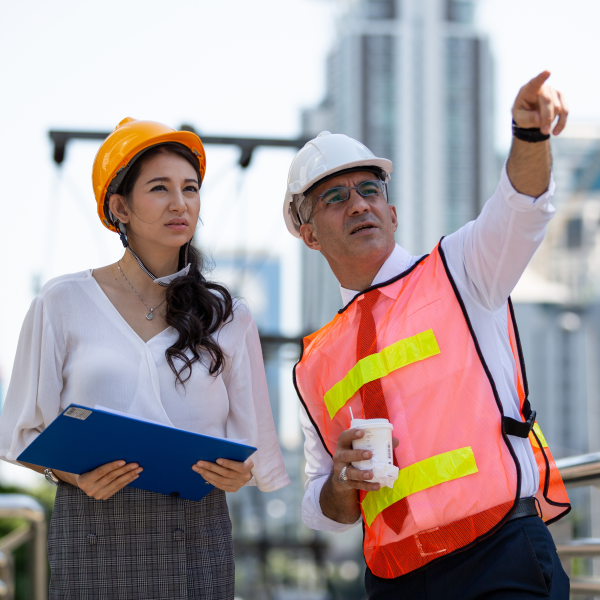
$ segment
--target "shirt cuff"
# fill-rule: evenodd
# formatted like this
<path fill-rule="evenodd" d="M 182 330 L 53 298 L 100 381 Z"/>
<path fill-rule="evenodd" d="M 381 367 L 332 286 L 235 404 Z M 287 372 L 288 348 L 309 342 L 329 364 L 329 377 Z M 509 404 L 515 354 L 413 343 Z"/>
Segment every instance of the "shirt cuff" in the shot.
<path fill-rule="evenodd" d="M 553 213 L 555 209 L 551 206 L 550 202 L 555 192 L 556 187 L 553 175 L 551 172 L 548 188 L 542 195 L 536 198 L 517 192 L 511 182 L 507 172 L 506 164 L 505 162 L 502 172 L 498 190 L 512 208 L 517 211 L 524 212 L 535 210 L 545 210 Z"/>
<path fill-rule="evenodd" d="M 324 475 L 315 478 L 307 483 L 306 490 L 302 504 L 302 515 L 304 523 L 311 529 L 339 533 L 346 531 L 354 527 L 362 521 L 362 514 L 355 523 L 347 524 L 337 522 L 325 516 L 322 511 L 320 504 L 320 497 L 323 486 L 330 475 Z"/>

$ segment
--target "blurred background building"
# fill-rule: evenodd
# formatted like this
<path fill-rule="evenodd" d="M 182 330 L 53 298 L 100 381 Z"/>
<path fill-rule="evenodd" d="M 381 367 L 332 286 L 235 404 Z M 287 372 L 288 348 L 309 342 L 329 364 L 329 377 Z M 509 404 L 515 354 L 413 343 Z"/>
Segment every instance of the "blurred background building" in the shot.
<path fill-rule="evenodd" d="M 476 217 L 496 183 L 493 131 L 493 63 L 487 38 L 474 24 L 475 0 L 360 0 L 346 13 L 339 24 L 339 34 L 327 61 L 327 93 L 321 104 L 303 114 L 304 135 L 313 137 L 323 130 L 344 133 L 365 143 L 376 155 L 392 159 L 394 170 L 389 187 L 390 200 L 397 208 L 399 226 L 396 239 L 414 255 L 426 254 L 444 236 Z M 325 261 L 318 253 L 303 247 L 303 324 L 307 330 L 314 330 L 323 325 L 341 305 L 338 286 Z"/>

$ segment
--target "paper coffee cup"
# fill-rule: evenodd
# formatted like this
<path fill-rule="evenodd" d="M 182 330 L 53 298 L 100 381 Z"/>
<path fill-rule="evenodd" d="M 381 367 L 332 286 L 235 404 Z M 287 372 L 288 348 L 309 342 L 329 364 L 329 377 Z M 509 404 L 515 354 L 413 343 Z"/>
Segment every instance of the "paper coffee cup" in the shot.
<path fill-rule="evenodd" d="M 386 419 L 352 419 L 351 424 L 351 429 L 362 429 L 365 433 L 363 437 L 352 441 L 352 449 L 369 450 L 373 454 L 372 459 L 353 462 L 352 465 L 356 468 L 362 470 L 372 470 L 377 464 L 384 465 L 386 464 L 393 465 L 393 452 L 392 435 L 393 425 Z"/>

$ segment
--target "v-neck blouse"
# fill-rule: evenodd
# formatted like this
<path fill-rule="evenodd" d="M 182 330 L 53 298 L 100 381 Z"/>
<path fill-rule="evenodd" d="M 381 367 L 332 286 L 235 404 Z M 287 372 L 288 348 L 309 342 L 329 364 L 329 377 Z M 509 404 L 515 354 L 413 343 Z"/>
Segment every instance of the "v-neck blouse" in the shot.
<path fill-rule="evenodd" d="M 236 439 L 245 439 L 259 450 L 252 456 L 254 481 L 262 491 L 271 491 L 289 484 L 277 438 L 270 406 L 261 349 L 256 326 L 247 308 L 241 302 L 235 301 L 233 320 L 221 326 L 215 337 L 226 356 L 225 366 L 221 374 L 213 376 L 208 373 L 209 358 L 193 365 L 191 376 L 184 386 L 178 384 L 166 360 L 165 350 L 176 342 L 178 335 L 174 328 L 168 327 L 145 343 L 122 317 L 93 277 L 91 269 L 83 272 L 58 277 L 47 283 L 33 301 L 22 327 L 10 383 L 0 417 L 0 458 L 15 463 L 19 453 L 71 403 L 92 407 L 99 405 L 197 433 Z"/>

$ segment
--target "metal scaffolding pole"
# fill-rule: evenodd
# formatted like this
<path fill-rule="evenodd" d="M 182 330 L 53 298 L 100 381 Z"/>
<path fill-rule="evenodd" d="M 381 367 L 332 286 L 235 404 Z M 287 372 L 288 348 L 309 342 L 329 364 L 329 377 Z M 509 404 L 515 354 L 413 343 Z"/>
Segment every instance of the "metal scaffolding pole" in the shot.
<path fill-rule="evenodd" d="M 303 147 L 309 138 L 284 139 L 280 138 L 261 138 L 230 136 L 201 136 L 202 144 L 227 145 L 237 146 L 240 150 L 239 166 L 246 169 L 251 161 L 254 150 L 258 147 L 293 148 L 299 149 Z M 61 165 L 64 161 L 68 142 L 75 139 L 84 140 L 104 140 L 111 132 L 51 130 L 49 135 L 54 144 L 53 160 L 57 165 Z M 180 130 L 197 133 L 192 125 L 182 124 Z"/>

